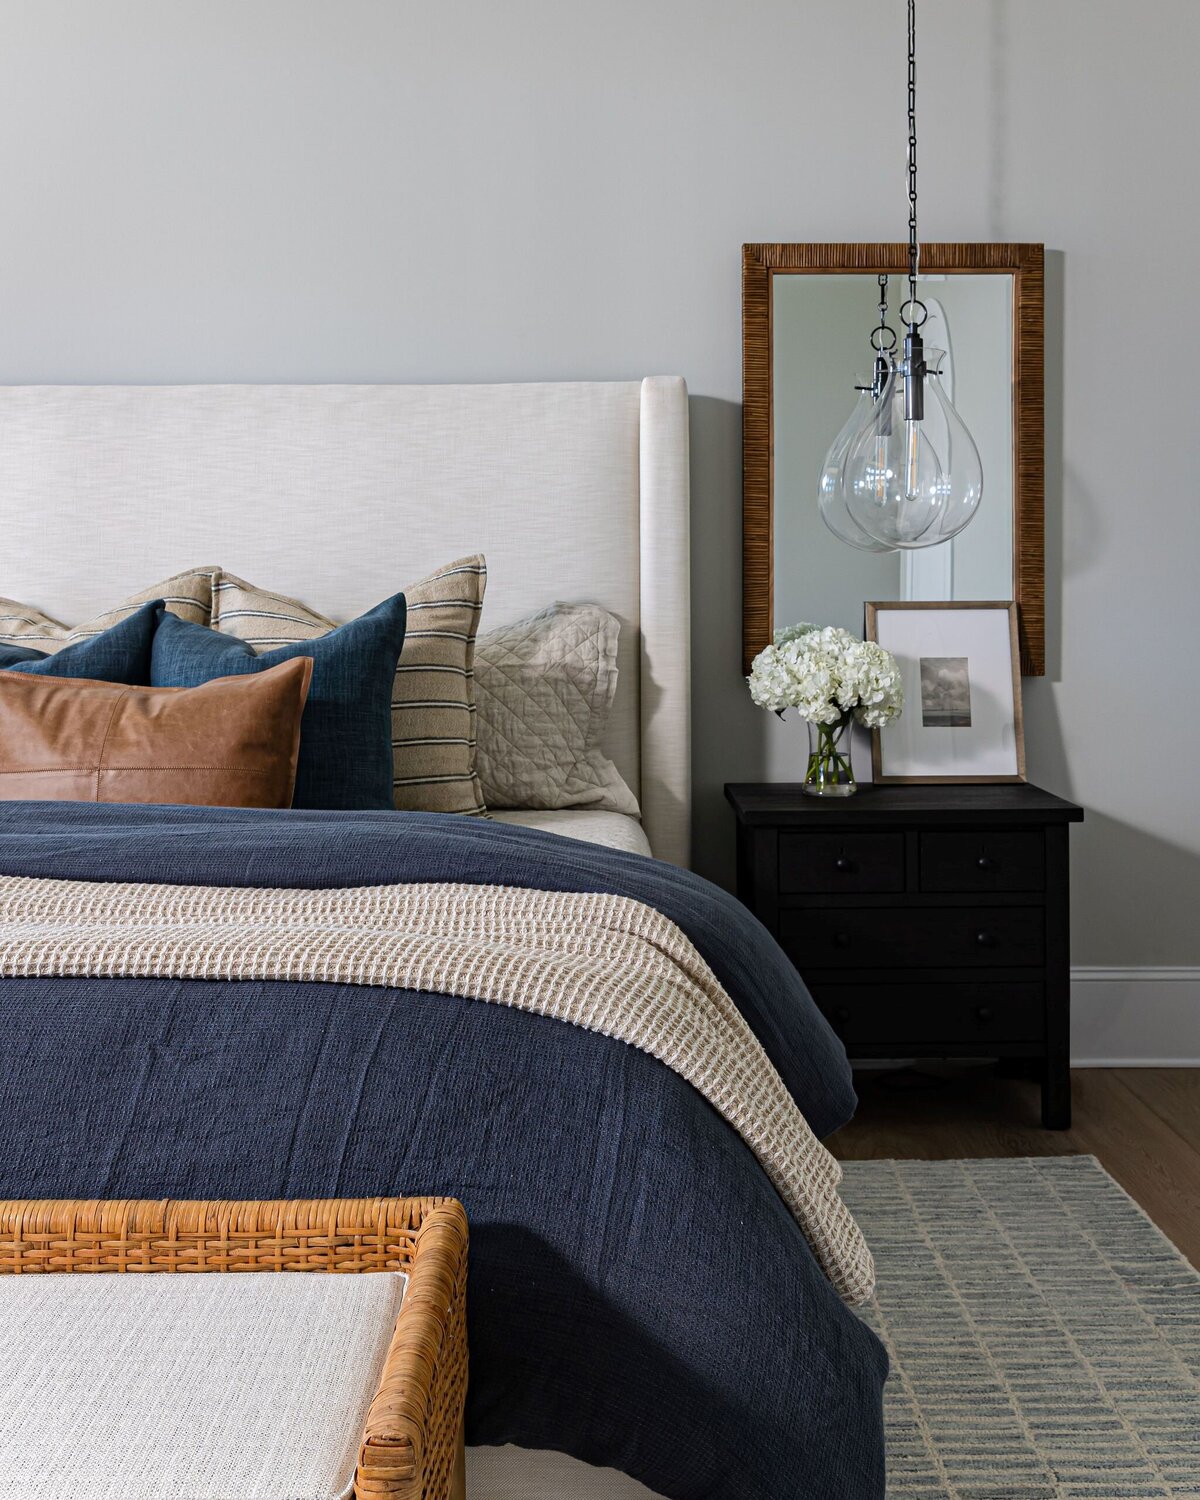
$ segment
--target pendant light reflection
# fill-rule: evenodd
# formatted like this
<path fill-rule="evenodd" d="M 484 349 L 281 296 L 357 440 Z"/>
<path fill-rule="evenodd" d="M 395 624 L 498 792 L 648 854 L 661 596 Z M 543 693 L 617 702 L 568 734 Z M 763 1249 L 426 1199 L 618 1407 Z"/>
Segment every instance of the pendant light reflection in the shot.
<path fill-rule="evenodd" d="M 871 420 L 875 405 L 870 387 L 858 385 L 858 401 L 832 445 L 826 458 L 819 484 L 819 511 L 824 524 L 841 541 L 860 550 L 882 553 L 891 552 L 893 548 L 871 537 L 859 526 L 848 509 L 843 482 L 843 467 L 852 442 Z"/>

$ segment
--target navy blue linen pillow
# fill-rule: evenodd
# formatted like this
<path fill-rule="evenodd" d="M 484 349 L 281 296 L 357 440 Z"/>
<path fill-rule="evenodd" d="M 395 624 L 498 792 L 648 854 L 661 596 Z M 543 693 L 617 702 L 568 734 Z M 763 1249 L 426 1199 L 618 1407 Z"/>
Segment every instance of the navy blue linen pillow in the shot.
<path fill-rule="evenodd" d="M 31 648 L 0 644 L 0 670 L 139 686 L 151 686 L 152 648 L 157 619 L 164 613 L 163 600 L 144 603 L 124 620 L 91 638 L 68 644 L 51 655 Z"/>
<path fill-rule="evenodd" d="M 152 686 L 193 688 L 214 678 L 260 672 L 294 657 L 309 656 L 314 661 L 312 681 L 303 717 L 293 808 L 356 810 L 393 808 L 392 701 L 395 674 L 405 635 L 406 600 L 400 593 L 364 615 L 321 636 L 259 654 L 246 642 L 168 614 L 163 616 L 153 641 Z"/>

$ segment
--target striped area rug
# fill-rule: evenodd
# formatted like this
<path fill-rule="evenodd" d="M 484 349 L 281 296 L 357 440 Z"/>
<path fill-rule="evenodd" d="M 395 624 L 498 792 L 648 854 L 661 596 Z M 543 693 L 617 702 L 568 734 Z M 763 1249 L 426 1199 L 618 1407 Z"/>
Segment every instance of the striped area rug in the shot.
<path fill-rule="evenodd" d="M 862 1313 L 884 1340 L 893 1363 L 886 1394 L 889 1453 L 889 1496 L 924 1500 L 1200 1500 L 1200 1276 L 1091 1156 L 1009 1160 L 846 1162 L 843 1195 L 876 1254 L 878 1298 Z"/>

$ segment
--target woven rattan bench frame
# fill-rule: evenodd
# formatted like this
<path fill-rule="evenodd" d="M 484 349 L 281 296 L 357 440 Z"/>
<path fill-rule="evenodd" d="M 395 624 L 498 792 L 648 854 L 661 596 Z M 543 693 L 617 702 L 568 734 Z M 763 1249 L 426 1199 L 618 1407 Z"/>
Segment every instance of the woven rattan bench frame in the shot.
<path fill-rule="evenodd" d="M 467 1221 L 460 1203 L 439 1197 L 268 1201 L 0 1200 L 0 1273 L 89 1272 L 405 1271 L 409 1282 L 376 1392 L 367 1414 L 355 1478 L 355 1494 L 362 1500 L 460 1500 L 464 1492 L 463 1419 L 467 1372 L 465 1305 Z"/>

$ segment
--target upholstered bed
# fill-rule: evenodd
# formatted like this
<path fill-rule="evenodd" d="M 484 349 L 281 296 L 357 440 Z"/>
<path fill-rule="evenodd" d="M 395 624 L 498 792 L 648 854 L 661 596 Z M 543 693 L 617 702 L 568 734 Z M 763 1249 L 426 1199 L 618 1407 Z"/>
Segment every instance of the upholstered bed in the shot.
<path fill-rule="evenodd" d="M 837 1195 L 838 1168 L 816 1142 L 854 1108 L 846 1057 L 775 943 L 733 899 L 686 872 L 690 817 L 687 397 L 682 381 L 475 387 L 11 388 L 0 392 L 0 519 L 6 540 L 2 592 L 67 620 L 89 617 L 154 579 L 211 560 L 347 620 L 451 557 L 487 555 L 486 621 L 503 627 L 556 600 L 599 605 L 620 619 L 619 680 L 604 747 L 640 806 L 640 818 L 603 807 L 498 808 L 488 817 L 0 802 L 0 1193 L 7 1197 L 312 1197 L 376 1193 L 446 1193 L 462 1198 L 472 1222 L 469 1494 L 481 1500 L 549 1497 L 765 1500 L 789 1491 L 863 1500 L 882 1495 L 881 1348 L 847 1305 L 870 1292 L 870 1259 Z"/>

